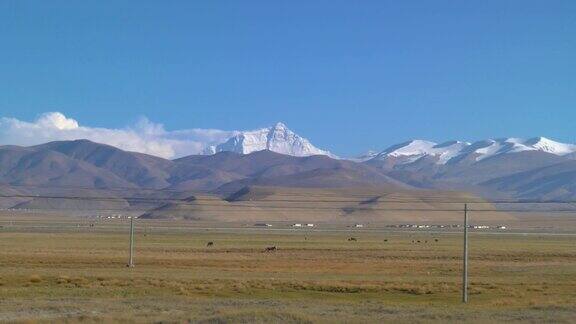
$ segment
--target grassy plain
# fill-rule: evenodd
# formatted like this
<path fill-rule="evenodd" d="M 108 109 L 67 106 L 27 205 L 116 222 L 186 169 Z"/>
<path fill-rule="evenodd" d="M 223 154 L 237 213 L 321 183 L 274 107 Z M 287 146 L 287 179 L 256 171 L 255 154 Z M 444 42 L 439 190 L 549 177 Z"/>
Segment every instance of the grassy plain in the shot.
<path fill-rule="evenodd" d="M 343 229 L 331 231 L 203 228 L 161 226 L 153 222 L 139 221 L 136 239 L 136 267 L 127 269 L 127 223 L 96 224 L 93 228 L 84 222 L 60 220 L 49 221 L 31 220 L 19 222 L 3 222 L 0 231 L 0 322 L 147 322 L 252 323 L 256 322 L 329 323 L 339 322 L 358 323 L 391 321 L 400 322 L 571 322 L 576 316 L 576 236 L 536 234 L 490 234 L 472 233 L 470 240 L 470 304 L 460 304 L 461 235 L 452 233 L 396 232 Z M 267 245 L 279 247 L 276 252 L 262 252 Z M 206 247 L 207 242 L 214 242 L 214 247 Z M 347 241 L 352 236 L 358 241 Z"/>

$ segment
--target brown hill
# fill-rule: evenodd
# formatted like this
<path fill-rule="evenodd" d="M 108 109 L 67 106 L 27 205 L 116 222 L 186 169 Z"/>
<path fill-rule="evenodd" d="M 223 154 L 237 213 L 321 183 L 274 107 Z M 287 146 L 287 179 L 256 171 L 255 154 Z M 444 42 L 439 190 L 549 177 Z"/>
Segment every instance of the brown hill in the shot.
<path fill-rule="evenodd" d="M 571 160 L 553 165 L 494 179 L 483 183 L 484 186 L 491 188 L 496 191 L 507 192 L 517 197 L 525 199 L 556 200 L 572 200 L 576 199 L 576 161 Z"/>
<path fill-rule="evenodd" d="M 496 211 L 492 206 L 481 199 L 469 194 L 454 192 L 399 190 L 336 188 L 332 189 L 271 187 L 252 186 L 244 188 L 222 200 L 213 196 L 196 197 L 187 202 L 169 203 L 147 213 L 141 217 L 157 219 L 190 219 L 200 221 L 253 222 L 263 221 L 274 222 L 291 222 L 316 223 L 320 222 L 339 223 L 359 223 L 382 222 L 390 223 L 413 222 L 450 222 L 461 223 L 464 202 L 484 211 L 475 215 L 475 221 L 503 221 L 514 219 L 510 215 Z"/>
<path fill-rule="evenodd" d="M 74 160 L 61 153 L 47 149 L 37 148 L 25 148 L 13 146 L 0 147 L 0 182 L 4 184 L 39 186 L 67 186 L 71 187 L 80 186 L 85 186 L 93 188 L 135 187 L 133 184 L 119 177 L 110 171 L 79 160 Z"/>

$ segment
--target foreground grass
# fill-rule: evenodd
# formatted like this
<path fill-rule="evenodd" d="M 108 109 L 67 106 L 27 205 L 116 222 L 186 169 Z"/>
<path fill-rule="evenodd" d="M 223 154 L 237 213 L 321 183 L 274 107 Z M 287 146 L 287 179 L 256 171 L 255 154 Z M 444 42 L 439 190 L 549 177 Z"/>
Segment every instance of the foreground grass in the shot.
<path fill-rule="evenodd" d="M 355 233 L 356 242 L 348 242 L 348 233 L 296 232 L 292 233 L 215 231 L 163 232 L 145 231 L 137 234 L 136 268 L 125 268 L 127 237 L 121 232 L 93 229 L 47 231 L 3 230 L 0 234 L 0 321 L 24 321 L 147 322 L 160 321 L 221 323 L 232 322 L 290 322 L 297 323 L 320 322 L 378 322 L 382 321 L 423 322 L 475 321 L 570 322 L 576 315 L 576 242 L 574 237 L 472 235 L 470 245 L 470 304 L 463 307 L 460 302 L 461 237 L 453 234 L 399 233 Z M 278 252 L 264 253 L 264 247 L 278 246 Z M 214 247 L 205 247 L 208 241 L 214 242 Z"/>

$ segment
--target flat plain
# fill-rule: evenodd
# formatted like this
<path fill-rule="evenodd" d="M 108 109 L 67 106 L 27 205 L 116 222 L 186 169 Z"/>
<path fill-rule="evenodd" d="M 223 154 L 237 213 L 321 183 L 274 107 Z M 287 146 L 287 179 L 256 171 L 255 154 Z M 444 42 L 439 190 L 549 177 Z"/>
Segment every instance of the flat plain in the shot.
<path fill-rule="evenodd" d="M 394 231 L 383 229 L 318 226 L 314 229 L 294 229 L 279 225 L 267 229 L 238 224 L 192 226 L 190 222 L 137 221 L 135 243 L 135 267 L 127 269 L 128 251 L 128 221 L 91 221 L 66 217 L 10 217 L 3 215 L 0 222 L 0 322 L 149 322 L 235 323 L 276 322 L 303 323 L 358 323 L 392 321 L 399 322 L 571 322 L 576 316 L 576 236 L 569 233 L 474 232 L 470 233 L 470 302 L 464 306 L 461 301 L 462 235 L 453 231 Z M 276 246 L 277 251 L 265 252 L 266 247 Z"/>

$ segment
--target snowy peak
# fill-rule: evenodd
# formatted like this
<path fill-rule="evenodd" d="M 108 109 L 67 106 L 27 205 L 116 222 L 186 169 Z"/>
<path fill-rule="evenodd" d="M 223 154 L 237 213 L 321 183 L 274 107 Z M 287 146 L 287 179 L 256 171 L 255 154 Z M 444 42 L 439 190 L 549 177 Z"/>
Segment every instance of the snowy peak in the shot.
<path fill-rule="evenodd" d="M 264 128 L 252 131 L 247 131 L 239 132 L 234 136 L 225 142 L 215 147 L 214 152 L 230 151 L 242 154 L 247 154 L 258 151 L 268 150 L 287 155 L 298 156 L 326 155 L 332 157 L 336 157 L 329 152 L 320 149 L 311 144 L 308 140 L 291 131 L 285 124 L 280 122 L 269 128 Z"/>
<path fill-rule="evenodd" d="M 397 157 L 402 156 L 417 156 L 422 155 L 433 154 L 433 149 L 437 144 L 433 142 L 422 140 L 414 140 L 407 142 L 403 143 L 390 147 L 380 154 L 383 154 L 389 156 Z"/>
<path fill-rule="evenodd" d="M 277 122 L 272 128 L 276 131 L 280 131 L 281 132 L 286 131 L 290 131 L 285 124 L 281 122 Z"/>
<path fill-rule="evenodd" d="M 435 158 L 439 164 L 445 164 L 451 159 L 457 156 L 462 150 L 470 145 L 470 143 L 457 141 L 452 141 L 439 144 L 430 141 L 420 140 L 413 140 L 398 145 L 392 146 L 376 156 L 377 159 L 397 158 L 401 158 L 403 163 L 411 163 L 423 157 L 430 156 Z"/>
<path fill-rule="evenodd" d="M 528 145 L 533 148 L 542 151 L 558 155 L 564 155 L 571 154 L 576 152 L 576 145 L 557 142 L 544 137 L 536 137 L 538 138 L 533 138 L 526 141 L 525 145 Z"/>
<path fill-rule="evenodd" d="M 516 153 L 527 151 L 539 151 L 561 156 L 563 156 L 576 153 L 576 145 L 557 142 L 543 137 L 537 137 L 528 139 L 513 138 L 490 139 L 472 143 L 453 141 L 437 144 L 433 142 L 422 140 L 415 140 L 392 146 L 375 156 L 375 159 L 386 160 L 393 159 L 402 164 L 406 164 L 414 162 L 424 157 L 430 157 L 434 158 L 437 164 L 445 164 L 456 158 L 460 159 L 471 155 L 475 161 L 480 161 L 495 156 L 503 154 Z"/>
<path fill-rule="evenodd" d="M 576 152 L 576 145 L 560 143 L 543 137 L 538 137 L 529 139 L 513 138 L 507 138 L 483 141 L 475 143 L 471 146 L 469 151 L 464 153 L 473 153 L 477 154 L 477 161 L 482 160 L 494 156 L 502 154 L 523 152 L 528 151 L 539 151 L 561 156 L 567 155 Z"/>

